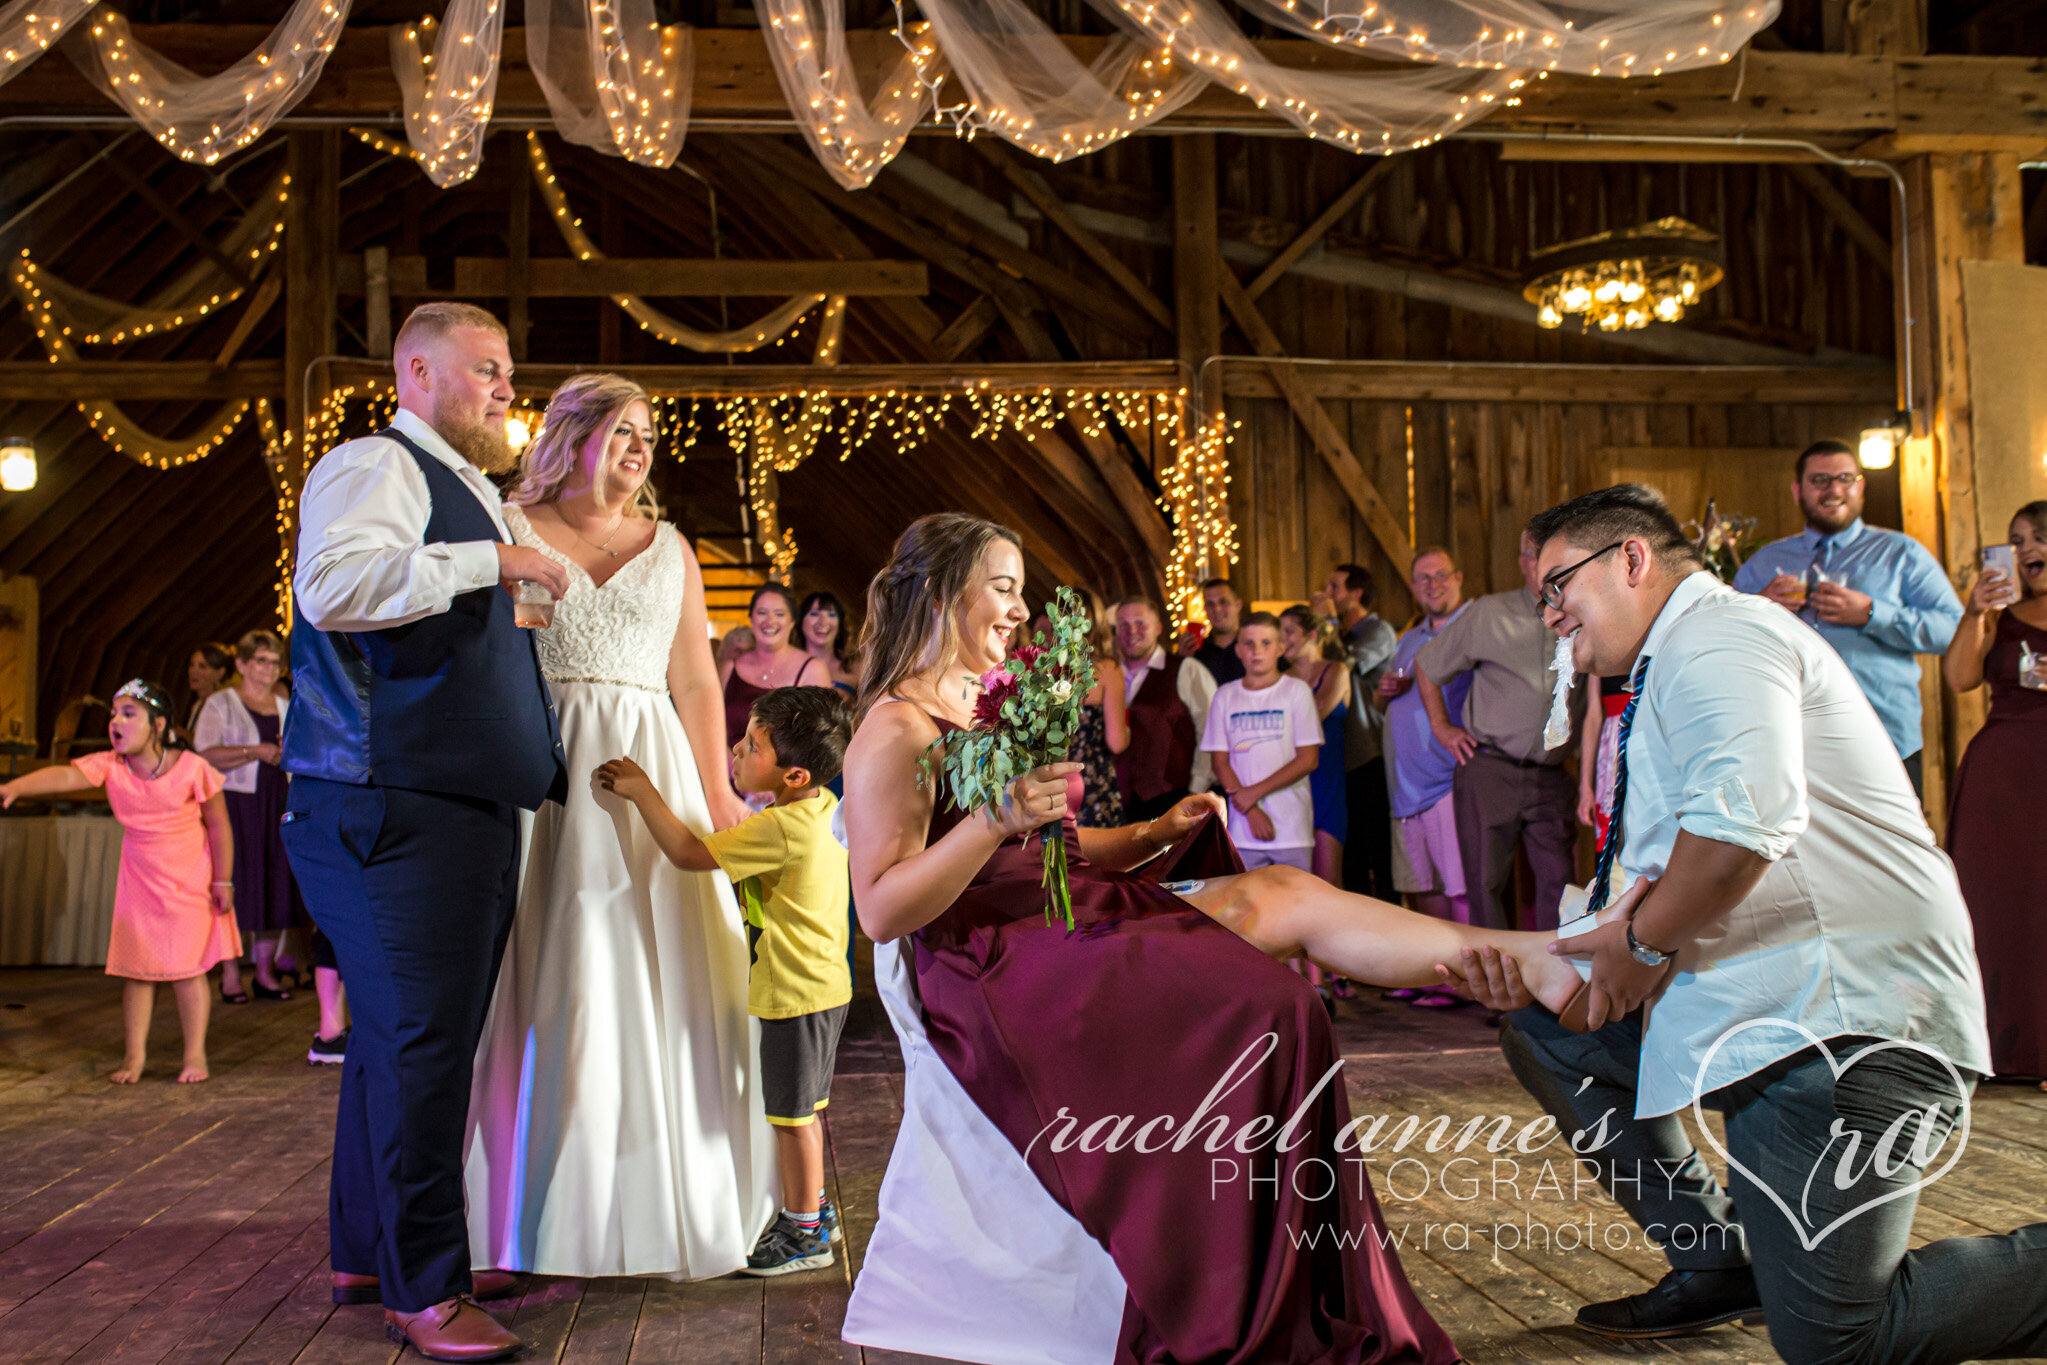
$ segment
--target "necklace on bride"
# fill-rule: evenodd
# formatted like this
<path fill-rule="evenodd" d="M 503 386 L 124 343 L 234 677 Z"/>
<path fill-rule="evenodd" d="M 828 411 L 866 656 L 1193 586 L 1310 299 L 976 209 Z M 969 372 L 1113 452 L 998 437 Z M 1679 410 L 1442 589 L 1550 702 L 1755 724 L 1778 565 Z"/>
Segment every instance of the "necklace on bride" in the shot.
<path fill-rule="evenodd" d="M 621 527 L 626 516 L 626 509 L 622 508 L 613 519 L 609 530 L 602 542 L 594 542 L 584 535 L 568 517 L 557 508 L 557 514 L 575 537 L 591 548 L 605 554 L 615 561 L 621 557 L 621 553 L 609 547 Z"/>

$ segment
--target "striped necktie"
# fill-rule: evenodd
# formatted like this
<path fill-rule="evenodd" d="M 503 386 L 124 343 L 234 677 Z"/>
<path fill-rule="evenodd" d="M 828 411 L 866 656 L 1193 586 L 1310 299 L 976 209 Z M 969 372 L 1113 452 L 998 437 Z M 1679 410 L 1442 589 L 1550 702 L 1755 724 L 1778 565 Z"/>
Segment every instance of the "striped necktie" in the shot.
<path fill-rule="evenodd" d="M 1613 802 L 1608 824 L 1608 836 L 1598 855 L 1587 913 L 1597 914 L 1608 902 L 1611 871 L 1623 839 L 1623 815 L 1628 782 L 1628 743 L 1634 719 L 1642 698 L 1650 657 L 1642 656 L 1630 678 L 1629 697 L 1620 716 Z"/>

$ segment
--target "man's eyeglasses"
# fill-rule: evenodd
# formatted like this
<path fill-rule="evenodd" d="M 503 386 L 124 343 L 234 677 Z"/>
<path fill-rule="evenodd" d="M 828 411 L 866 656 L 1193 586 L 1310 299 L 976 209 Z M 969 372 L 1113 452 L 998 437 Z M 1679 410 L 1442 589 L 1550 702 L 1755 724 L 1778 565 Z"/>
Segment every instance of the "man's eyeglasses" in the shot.
<path fill-rule="evenodd" d="M 1823 493 L 1832 485 L 1838 486 L 1845 492 L 1863 481 L 1864 475 L 1856 470 L 1835 474 L 1813 473 L 1805 476 L 1805 484 L 1815 491 Z"/>
<path fill-rule="evenodd" d="M 1452 583 L 1456 570 L 1427 574 L 1417 575 L 1414 580 L 1417 585 L 1432 586 L 1444 586 Z"/>
<path fill-rule="evenodd" d="M 1614 543 L 1572 564 L 1554 571 L 1543 580 L 1539 589 L 1539 597 L 1542 604 L 1553 610 L 1562 610 L 1562 596 L 1566 584 L 1575 573 L 1595 560 L 1622 547 L 1626 541 Z"/>

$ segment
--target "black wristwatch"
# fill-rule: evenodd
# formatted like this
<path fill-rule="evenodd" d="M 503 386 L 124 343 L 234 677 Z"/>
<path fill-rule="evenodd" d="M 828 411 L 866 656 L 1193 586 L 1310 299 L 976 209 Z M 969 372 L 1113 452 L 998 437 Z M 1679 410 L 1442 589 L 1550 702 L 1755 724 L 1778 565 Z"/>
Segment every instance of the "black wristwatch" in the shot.
<path fill-rule="evenodd" d="M 1640 942 L 1636 937 L 1630 920 L 1626 926 L 1626 940 L 1631 955 L 1637 962 L 1649 967 L 1659 967 L 1670 961 L 1674 954 L 1651 947 Z"/>

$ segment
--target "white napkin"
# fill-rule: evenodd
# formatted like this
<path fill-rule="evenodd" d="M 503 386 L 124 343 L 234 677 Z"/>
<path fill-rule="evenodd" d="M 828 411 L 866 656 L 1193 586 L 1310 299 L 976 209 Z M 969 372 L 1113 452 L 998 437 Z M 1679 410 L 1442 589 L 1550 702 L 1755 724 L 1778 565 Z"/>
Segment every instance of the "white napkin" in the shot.
<path fill-rule="evenodd" d="M 1573 736 L 1568 710 L 1569 694 L 1576 677 L 1572 663 L 1570 638 L 1558 635 L 1552 667 L 1555 676 L 1552 706 L 1544 731 L 1545 748 L 1553 749 L 1566 743 Z"/>

